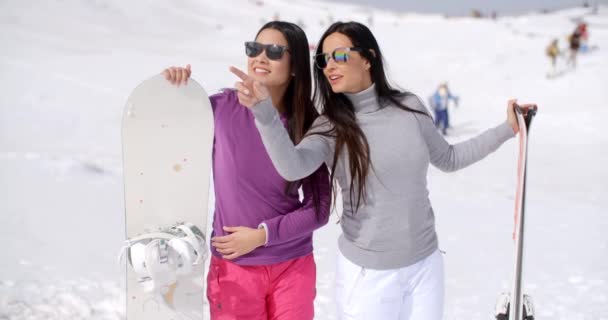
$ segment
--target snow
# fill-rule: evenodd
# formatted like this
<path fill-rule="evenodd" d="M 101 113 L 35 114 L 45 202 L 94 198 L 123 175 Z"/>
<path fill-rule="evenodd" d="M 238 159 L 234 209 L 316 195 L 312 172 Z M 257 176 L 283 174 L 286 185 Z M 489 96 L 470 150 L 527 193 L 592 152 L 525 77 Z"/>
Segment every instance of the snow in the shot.
<path fill-rule="evenodd" d="M 448 81 L 452 90 L 462 98 L 460 107 L 452 110 L 451 142 L 461 141 L 505 120 L 506 99 L 517 97 L 522 102 L 536 102 L 541 107 L 530 134 L 527 210 L 529 221 L 525 291 L 534 298 L 539 319 L 608 320 L 608 169 L 608 135 L 604 132 L 608 111 L 608 58 L 608 8 L 600 8 L 600 15 L 588 15 L 584 9 L 569 9 L 544 15 L 536 14 L 501 18 L 497 21 L 397 13 L 351 5 L 298 0 L 266 0 L 261 7 L 254 1 L 223 0 L 133 1 L 103 0 L 54 0 L 42 2 L 9 0 L 0 2 L 0 85 L 0 216 L 0 241 L 5 244 L 0 264 L 0 319 L 124 319 L 124 277 L 115 259 L 124 237 L 124 219 L 120 139 L 121 110 L 131 90 L 141 81 L 168 66 L 192 64 L 195 78 L 211 93 L 236 81 L 228 71 L 229 65 L 244 66 L 243 42 L 252 38 L 262 24 L 277 14 L 280 19 L 303 22 L 311 44 L 317 41 L 330 20 L 357 20 L 365 23 L 373 16 L 372 32 L 377 36 L 395 83 L 426 98 L 441 81 Z M 448 175 L 432 168 L 428 176 L 431 199 L 434 206 L 441 249 L 445 251 L 446 279 L 445 319 L 491 319 L 497 295 L 509 288 L 512 270 L 512 230 L 516 156 L 516 139 L 512 139 L 488 158 L 468 168 Z M 338 227 L 335 214 L 328 225 L 315 234 L 315 256 L 318 268 L 316 319 L 336 319 L 333 287 Z M 600 49 L 579 57 L 578 67 L 552 80 L 545 77 L 550 65 L 543 49 L 555 36 L 565 48 L 565 38 L 580 17 L 589 22 L 591 44 Z"/>

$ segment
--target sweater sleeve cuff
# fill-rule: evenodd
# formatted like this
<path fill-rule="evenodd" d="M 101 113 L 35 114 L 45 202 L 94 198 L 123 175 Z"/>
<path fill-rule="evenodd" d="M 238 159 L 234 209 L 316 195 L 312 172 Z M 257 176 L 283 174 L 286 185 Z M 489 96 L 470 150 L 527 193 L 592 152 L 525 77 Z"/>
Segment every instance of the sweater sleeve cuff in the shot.
<path fill-rule="evenodd" d="M 264 222 L 263 222 L 258 225 L 258 229 L 263 228 L 265 232 L 266 235 L 265 240 L 264 246 L 266 246 L 268 244 L 269 236 L 268 227 L 266 223 Z"/>
<path fill-rule="evenodd" d="M 253 114 L 257 122 L 263 125 L 269 124 L 274 119 L 278 116 L 278 112 L 273 105 L 270 97 L 261 101 L 255 105 L 251 109 Z"/>

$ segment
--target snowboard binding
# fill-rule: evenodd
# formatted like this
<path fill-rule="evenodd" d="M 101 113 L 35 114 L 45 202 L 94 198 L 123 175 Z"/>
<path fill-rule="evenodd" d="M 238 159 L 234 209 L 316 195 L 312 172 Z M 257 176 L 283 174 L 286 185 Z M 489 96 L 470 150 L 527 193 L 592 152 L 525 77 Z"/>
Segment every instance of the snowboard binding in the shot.
<path fill-rule="evenodd" d="M 139 278 L 138 281 L 145 291 L 161 298 L 160 300 L 169 308 L 175 309 L 175 291 L 178 285 L 178 277 L 192 276 L 194 267 L 203 264 L 207 257 L 206 242 L 204 234 L 194 225 L 190 223 L 178 223 L 168 228 L 158 228 L 154 231 L 147 232 L 127 240 L 119 255 L 119 263 L 122 267 L 125 256 L 127 257 L 127 266 L 131 268 Z"/>
<path fill-rule="evenodd" d="M 509 320 L 510 312 L 510 293 L 502 293 L 499 297 L 496 305 L 495 312 L 495 316 L 496 320 Z M 523 316 L 522 320 L 535 320 L 533 303 L 531 297 L 525 294 L 523 296 Z"/>

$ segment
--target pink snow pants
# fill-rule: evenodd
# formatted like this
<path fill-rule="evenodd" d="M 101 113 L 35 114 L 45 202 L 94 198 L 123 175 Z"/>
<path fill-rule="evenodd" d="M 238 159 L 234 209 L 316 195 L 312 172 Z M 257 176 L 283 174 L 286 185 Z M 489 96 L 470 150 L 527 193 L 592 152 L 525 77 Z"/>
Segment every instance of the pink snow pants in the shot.
<path fill-rule="evenodd" d="M 314 315 L 314 307 L 313 302 L 316 295 L 316 267 L 313 255 L 311 254 L 306 256 L 271 265 L 259 266 L 242 266 L 216 256 L 212 256 L 207 279 L 207 297 L 209 301 L 211 320 L 234 320 L 238 319 L 255 320 L 312 320 Z"/>

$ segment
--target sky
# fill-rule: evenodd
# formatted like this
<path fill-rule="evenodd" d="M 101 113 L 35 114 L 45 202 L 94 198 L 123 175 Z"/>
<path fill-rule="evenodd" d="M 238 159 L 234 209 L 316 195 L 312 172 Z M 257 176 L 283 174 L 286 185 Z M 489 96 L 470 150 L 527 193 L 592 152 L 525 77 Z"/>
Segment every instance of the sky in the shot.
<path fill-rule="evenodd" d="M 347 3 L 368 5 L 386 9 L 430 13 L 441 13 L 451 15 L 460 15 L 469 14 L 472 9 L 478 9 L 483 13 L 488 14 L 495 10 L 498 14 L 509 15 L 532 11 L 537 11 L 541 9 L 557 9 L 569 7 L 581 6 L 585 0 L 479 0 L 428 0 L 424 1 L 414 0 L 332 0 L 330 1 Z M 589 3 L 596 1 L 601 4 L 608 4 L 608 0 L 588 0 Z"/>

